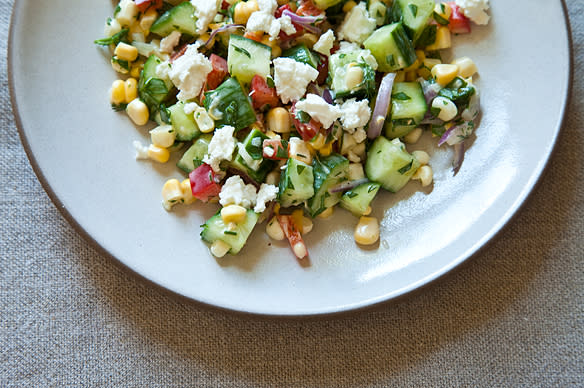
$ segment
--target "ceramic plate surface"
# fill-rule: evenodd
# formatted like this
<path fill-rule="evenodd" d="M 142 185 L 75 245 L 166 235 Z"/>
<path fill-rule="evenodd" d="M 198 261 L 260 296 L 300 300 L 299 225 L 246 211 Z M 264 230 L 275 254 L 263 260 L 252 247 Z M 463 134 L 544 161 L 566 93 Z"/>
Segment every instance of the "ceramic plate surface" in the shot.
<path fill-rule="evenodd" d="M 436 178 L 432 190 L 423 190 L 418 182 L 411 182 L 399 195 L 384 193 L 375 200 L 373 215 L 381 220 L 381 243 L 373 249 L 359 249 L 351 236 L 357 219 L 339 209 L 331 219 L 316 219 L 314 229 L 305 238 L 311 254 L 309 264 L 299 265 L 285 242 L 271 242 L 263 231 L 264 224 L 257 227 L 244 250 L 237 256 L 215 260 L 199 237 L 200 225 L 218 208 L 200 203 L 168 213 L 160 206 L 162 184 L 170 177 L 183 177 L 172 163 L 163 166 L 134 160 L 133 140 L 148 142 L 147 129 L 135 127 L 124 114 L 111 111 L 107 92 L 116 75 L 109 65 L 107 54 L 91 42 L 102 35 L 104 21 L 113 11 L 112 1 L 83 2 L 19 0 L 14 6 L 9 53 L 10 76 L 14 108 L 24 144 L 36 172 L 47 191 L 69 220 L 111 255 L 142 276 L 174 292 L 200 302 L 236 311 L 273 315 L 311 315 L 345 311 L 387 301 L 422 286 L 462 263 L 496 234 L 521 205 L 543 171 L 558 136 L 569 89 L 570 75 L 570 41 L 561 1 L 539 1 L 535 7 L 531 0 L 492 1 L 490 26 L 474 27 L 471 35 L 453 37 L 453 50 L 446 58 L 465 55 L 475 59 L 481 75 L 475 79 L 481 93 L 482 118 L 459 175 L 451 176 L 451 151 L 433 146 L 437 141 L 426 138 L 414 148 L 429 151 Z"/>

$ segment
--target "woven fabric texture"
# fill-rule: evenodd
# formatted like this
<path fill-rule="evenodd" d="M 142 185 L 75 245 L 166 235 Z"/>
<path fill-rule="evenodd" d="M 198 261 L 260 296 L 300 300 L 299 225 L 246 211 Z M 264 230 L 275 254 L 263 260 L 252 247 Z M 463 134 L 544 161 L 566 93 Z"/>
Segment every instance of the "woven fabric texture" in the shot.
<path fill-rule="evenodd" d="M 93 386 L 97 387 L 357 387 L 494 386 L 563 387 L 584 385 L 584 191 L 581 186 L 584 181 L 584 77 L 584 1 L 568 0 L 574 46 L 574 84 L 563 130 L 546 173 L 523 208 L 490 245 L 449 275 L 403 300 L 345 316 L 305 320 L 283 319 L 261 319 L 222 312 L 181 301 L 131 275 L 87 244 L 60 214 L 38 182 L 23 149 L 15 125 L 9 96 L 5 55 L 0 60 L 0 212 L 0 387 Z M 0 46 L 6 52 L 12 1 L 0 0 Z"/>

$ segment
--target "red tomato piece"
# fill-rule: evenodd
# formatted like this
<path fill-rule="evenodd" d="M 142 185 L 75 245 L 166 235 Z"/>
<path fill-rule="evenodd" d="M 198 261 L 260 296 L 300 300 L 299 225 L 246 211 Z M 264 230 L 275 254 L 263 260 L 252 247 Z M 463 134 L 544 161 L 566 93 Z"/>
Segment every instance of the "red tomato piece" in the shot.
<path fill-rule="evenodd" d="M 309 122 L 303 123 L 296 118 L 296 108 L 294 103 L 290 110 L 291 118 L 292 116 L 292 121 L 296 129 L 301 136 L 304 141 L 309 141 L 315 137 L 323 126 L 317 121 L 311 118 Z"/>
<path fill-rule="evenodd" d="M 304 30 L 302 26 L 292 21 L 292 23 L 296 30 L 296 33 L 289 35 L 282 31 L 279 34 L 279 38 L 281 41 L 285 41 L 293 39 L 303 34 Z M 289 4 L 285 4 L 277 8 L 274 14 L 276 18 L 280 18 L 285 10 L 287 10 L 290 12 L 295 13 L 291 8 Z"/>
<path fill-rule="evenodd" d="M 294 222 L 292 215 L 277 215 L 278 221 L 283 231 L 285 236 L 286 236 L 295 255 L 298 259 L 302 259 L 308 256 L 308 251 L 305 244 L 303 240 L 300 232 Z"/>
<path fill-rule="evenodd" d="M 317 16 L 323 14 L 323 10 L 319 9 L 311 0 L 301 0 L 300 5 L 295 13 L 301 16 Z"/>
<path fill-rule="evenodd" d="M 209 58 L 212 66 L 212 71 L 207 75 L 206 86 L 207 90 L 213 90 L 217 88 L 228 74 L 228 68 L 227 61 L 223 58 L 215 54 L 211 54 Z"/>
<path fill-rule="evenodd" d="M 284 160 L 288 159 L 289 145 L 287 141 L 281 139 L 275 138 L 277 139 L 265 139 L 262 144 L 263 156 L 264 158 L 274 160 Z"/>
<path fill-rule="evenodd" d="M 250 94 L 252 102 L 254 108 L 260 110 L 267 106 L 274 107 L 279 104 L 279 99 L 277 95 L 275 87 L 269 87 L 266 81 L 263 77 L 259 75 L 255 75 L 252 79 L 250 88 L 251 90 Z"/>
<path fill-rule="evenodd" d="M 451 32 L 457 34 L 465 34 L 471 32 L 470 20 L 464 15 L 459 6 L 457 6 L 455 2 L 449 2 L 448 5 L 452 8 L 452 13 L 449 19 L 449 24 L 448 26 Z"/>
<path fill-rule="evenodd" d="M 189 177 L 192 193 L 194 197 L 202 201 L 207 202 L 210 198 L 218 195 L 221 189 L 221 186 L 215 182 L 215 173 L 209 165 L 203 163 L 189 174 Z"/>
<path fill-rule="evenodd" d="M 317 67 L 319 74 L 315 82 L 316 82 L 317 85 L 321 85 L 325 83 L 328 76 L 329 68 L 328 61 L 328 57 L 324 55 L 320 55 L 320 61 L 318 66 Z"/>
<path fill-rule="evenodd" d="M 160 8 L 163 4 L 163 0 L 134 0 L 136 5 L 141 12 L 145 12 L 148 8 L 152 7 L 152 8 L 156 9 Z"/>

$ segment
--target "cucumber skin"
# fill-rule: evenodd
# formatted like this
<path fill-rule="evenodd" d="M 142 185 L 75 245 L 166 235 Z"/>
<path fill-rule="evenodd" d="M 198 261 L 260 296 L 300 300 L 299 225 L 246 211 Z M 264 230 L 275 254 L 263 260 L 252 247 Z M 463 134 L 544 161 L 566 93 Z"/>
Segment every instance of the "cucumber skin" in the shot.
<path fill-rule="evenodd" d="M 232 34 L 229 39 L 227 60 L 228 64 L 229 73 L 241 82 L 248 85 L 256 74 L 265 78 L 270 74 L 271 52 L 272 48 L 263 44 L 236 34 Z M 237 51 L 235 48 L 246 50 L 250 56 L 249 58 L 243 53 Z M 252 47 L 255 49 L 250 53 Z M 241 47 L 242 44 L 245 48 Z"/>
<path fill-rule="evenodd" d="M 187 149 L 181 158 L 177 163 L 177 167 L 184 171 L 184 172 L 189 173 L 196 168 L 202 164 L 202 160 L 207 153 L 208 149 L 208 145 L 212 137 L 212 134 L 203 134 Z"/>
<path fill-rule="evenodd" d="M 159 17 L 153 24 L 150 29 L 151 32 L 164 37 L 168 35 L 173 31 L 178 31 L 183 34 L 187 34 L 193 37 L 197 37 L 196 30 L 196 23 L 197 19 L 194 15 L 195 9 L 193 5 L 189 2 L 184 2 L 172 8 Z"/>
<path fill-rule="evenodd" d="M 307 201 L 309 214 L 314 217 L 321 213 L 328 208 L 337 204 L 340 200 L 342 193 L 328 193 L 329 188 L 337 184 L 345 178 L 347 169 L 349 164 L 349 160 L 338 154 L 331 154 L 330 156 L 320 159 L 315 158 L 313 161 L 314 187 L 315 195 Z"/>
<path fill-rule="evenodd" d="M 416 47 L 419 39 L 421 37 L 433 13 L 434 6 L 435 4 L 433 0 L 395 0 L 392 6 L 391 11 L 392 20 L 395 22 L 401 21 L 403 23 L 405 30 Z M 416 16 L 413 15 L 411 9 L 409 9 L 410 5 L 416 6 Z"/>
<path fill-rule="evenodd" d="M 150 112 L 152 118 L 159 109 L 159 105 L 168 98 L 174 89 L 174 85 L 170 79 L 162 80 L 158 78 L 157 79 L 156 68 L 162 61 L 154 55 L 151 55 L 145 63 L 138 82 L 138 90 L 140 99 L 148 105 Z M 159 80 L 164 83 L 167 89 L 167 93 L 154 94 L 147 92 L 147 84 L 152 80 Z"/>
<path fill-rule="evenodd" d="M 229 251 L 230 254 L 237 254 L 243 247 L 256 224 L 260 216 L 252 210 L 247 210 L 246 214 L 246 218 L 244 222 L 237 225 L 234 231 L 237 235 L 227 234 L 223 232 L 229 231 L 223 221 L 219 212 L 213 216 L 203 225 L 203 229 L 200 234 L 203 241 L 211 244 L 218 240 L 222 241 L 228 244 L 231 248 Z"/>
<path fill-rule="evenodd" d="M 310 51 L 310 50 L 303 42 L 302 44 L 292 47 L 284 51 L 281 56 L 284 57 L 288 57 L 294 59 L 295 61 L 310 65 L 314 68 L 317 69 L 319 61 L 316 55 Z"/>
<path fill-rule="evenodd" d="M 428 109 L 421 86 L 418 82 L 398 82 L 393 84 L 392 94 L 405 93 L 410 99 L 405 101 L 392 99 L 391 104 L 391 111 L 388 118 L 385 122 L 384 126 L 385 136 L 391 139 L 398 138 L 406 135 L 417 126 L 423 119 Z M 407 125 L 404 121 L 408 122 Z"/>
<path fill-rule="evenodd" d="M 378 71 L 385 72 L 393 72 L 407 67 L 413 64 L 417 58 L 414 47 L 407 34 L 401 22 L 397 22 L 389 25 L 386 25 L 376 30 L 365 40 L 363 44 L 366 49 L 369 49 L 378 62 Z M 394 57 L 394 64 L 392 65 L 387 59 L 390 55 Z"/>
<path fill-rule="evenodd" d="M 363 215 L 375 197 L 381 185 L 376 182 L 367 182 L 351 190 L 344 193 L 341 198 L 340 206 L 349 211 L 354 215 L 358 217 Z"/>
<path fill-rule="evenodd" d="M 405 150 L 405 146 L 397 138 L 391 141 L 380 135 L 373 143 L 368 152 L 365 167 L 365 172 L 368 178 L 372 181 L 380 183 L 384 189 L 395 193 L 405 186 L 420 166 L 419 161 Z M 399 170 L 407 167 L 407 171 L 400 173 Z"/>
<path fill-rule="evenodd" d="M 194 119 L 193 114 L 187 115 L 184 111 L 184 102 L 178 102 L 166 109 L 170 110 L 170 117 L 171 123 L 175 131 L 177 141 L 189 141 L 198 137 L 201 133 L 197 124 Z"/>
<path fill-rule="evenodd" d="M 312 166 L 292 158 L 290 158 L 287 163 L 286 168 L 281 175 L 279 184 L 278 199 L 282 207 L 287 207 L 299 205 L 306 200 L 310 198 L 314 195 L 314 175 Z M 298 174 L 298 166 L 305 167 L 301 174 Z"/>

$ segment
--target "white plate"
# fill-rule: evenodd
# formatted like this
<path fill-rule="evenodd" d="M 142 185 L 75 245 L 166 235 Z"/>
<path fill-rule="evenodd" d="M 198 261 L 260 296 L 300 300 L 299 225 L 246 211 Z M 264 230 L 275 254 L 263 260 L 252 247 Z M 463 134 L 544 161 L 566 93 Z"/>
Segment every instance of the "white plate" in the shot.
<path fill-rule="evenodd" d="M 51 197 L 69 220 L 111 255 L 142 276 L 178 294 L 213 306 L 245 312 L 274 315 L 310 315 L 345 311 L 396 298 L 441 276 L 468 258 L 496 234 L 520 206 L 534 186 L 548 160 L 561 126 L 570 80 L 570 44 L 562 2 L 556 1 L 492 1 L 492 23 L 487 27 L 474 27 L 471 35 L 454 37 L 454 54 L 471 56 L 479 66 L 483 117 L 460 173 L 454 178 L 450 171 L 450 152 L 424 144 L 431 154 L 436 177 L 432 191 L 422 191 L 419 183 L 412 182 L 398 196 L 384 192 L 375 202 L 374 215 L 382 219 L 381 245 L 373 249 L 362 250 L 355 245 L 351 232 L 357 220 L 341 209 L 329 220 L 316 219 L 314 231 L 305 237 L 311 254 L 310 265 L 300 266 L 285 243 L 271 243 L 263 232 L 264 224 L 258 227 L 239 256 L 215 260 L 199 238 L 200 226 L 217 208 L 199 203 L 168 214 L 160 205 L 160 188 L 168 177 L 182 177 L 173 165 L 160 166 L 134 160 L 133 140 L 147 141 L 146 130 L 135 128 L 125 115 L 110 111 L 107 90 L 116 76 L 102 51 L 91 42 L 102 35 L 104 20 L 113 13 L 112 1 L 91 2 L 56 0 L 49 2 L 21 0 L 15 3 L 9 45 L 9 70 L 14 108 L 23 142 L 36 172 Z"/>

